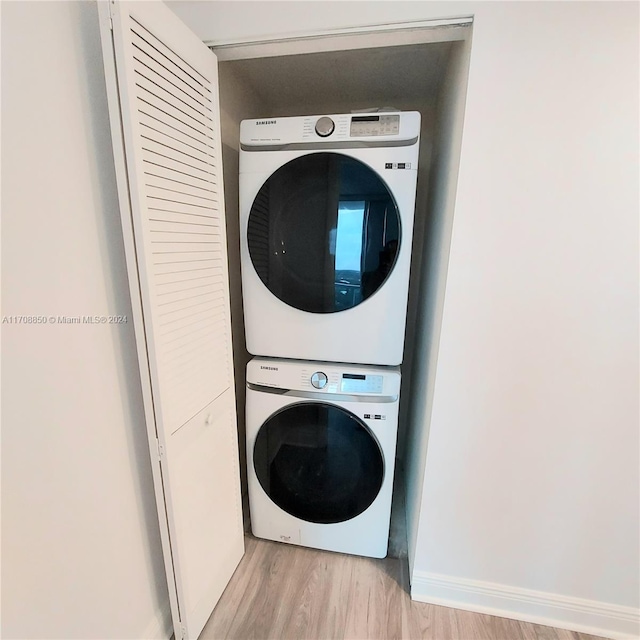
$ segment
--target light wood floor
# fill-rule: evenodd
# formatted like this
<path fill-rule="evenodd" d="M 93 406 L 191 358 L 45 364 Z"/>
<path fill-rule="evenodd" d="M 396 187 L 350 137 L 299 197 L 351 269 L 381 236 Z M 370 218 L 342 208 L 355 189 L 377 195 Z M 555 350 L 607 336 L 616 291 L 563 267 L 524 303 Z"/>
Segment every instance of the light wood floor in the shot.
<path fill-rule="evenodd" d="M 411 601 L 408 592 L 408 571 L 406 559 L 388 558 L 380 560 L 345 555 L 261 540 L 247 536 L 245 555 L 201 635 L 201 640 L 344 640 L 595 640 L 594 636 Z"/>

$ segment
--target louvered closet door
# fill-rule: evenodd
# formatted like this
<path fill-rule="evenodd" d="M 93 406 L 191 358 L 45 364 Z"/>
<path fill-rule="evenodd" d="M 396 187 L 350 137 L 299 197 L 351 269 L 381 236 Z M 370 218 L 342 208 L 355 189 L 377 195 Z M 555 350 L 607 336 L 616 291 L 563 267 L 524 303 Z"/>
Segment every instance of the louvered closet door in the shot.
<path fill-rule="evenodd" d="M 103 45 L 112 112 L 111 116 L 130 281 L 136 324 L 140 368 L 146 400 L 147 424 L 176 637 L 197 638 L 243 553 L 243 543 L 236 419 L 232 362 L 216 58 L 162 3 L 116 3 L 102 6 Z"/>

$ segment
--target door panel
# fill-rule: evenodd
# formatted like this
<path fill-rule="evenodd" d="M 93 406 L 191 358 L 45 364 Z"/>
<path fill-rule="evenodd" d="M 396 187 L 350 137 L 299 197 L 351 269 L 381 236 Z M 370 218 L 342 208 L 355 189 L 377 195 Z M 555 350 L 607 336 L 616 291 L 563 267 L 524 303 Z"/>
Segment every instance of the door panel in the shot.
<path fill-rule="evenodd" d="M 256 437 L 253 452 L 254 469 L 260 485 L 273 502 L 289 514 L 306 521 L 325 524 L 343 522 L 358 516 L 368 508 L 377 497 L 384 479 L 384 459 L 379 443 L 363 421 L 352 413 L 340 407 L 320 402 L 302 402 L 288 406 L 272 415 L 261 427 Z"/>
<path fill-rule="evenodd" d="M 197 638 L 242 555 L 243 539 L 232 355 L 216 58 L 162 3 L 99 3 L 116 165 L 139 358 L 154 479 L 176 638 Z"/>
<path fill-rule="evenodd" d="M 229 529 L 220 518 L 231 516 L 234 523 L 241 523 L 240 490 L 237 482 L 229 482 L 237 475 L 238 455 L 235 415 L 235 402 L 232 390 L 227 390 L 169 438 L 167 455 L 176 532 L 176 544 L 186 609 L 191 615 L 190 628 L 202 629 L 212 611 L 211 603 L 217 601 L 226 585 L 226 581 L 212 580 L 212 576 L 223 574 L 230 576 L 237 564 L 237 536 L 229 535 Z"/>
<path fill-rule="evenodd" d="M 289 162 L 273 173 L 260 189 L 254 200 L 249 217 L 247 231 L 249 253 L 256 273 L 273 295 L 291 307 L 311 313 L 333 313 L 353 308 L 374 294 L 383 284 L 393 269 L 398 253 L 401 233 L 399 213 L 393 196 L 378 174 L 358 160 L 338 153 L 323 152 L 306 155 Z"/>

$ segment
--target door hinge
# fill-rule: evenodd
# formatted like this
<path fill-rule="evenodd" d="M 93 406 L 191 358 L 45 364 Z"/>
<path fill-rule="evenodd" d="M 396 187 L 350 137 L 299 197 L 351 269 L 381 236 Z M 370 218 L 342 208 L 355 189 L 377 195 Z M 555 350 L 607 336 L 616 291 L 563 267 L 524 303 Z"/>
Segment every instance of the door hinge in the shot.
<path fill-rule="evenodd" d="M 156 440 L 157 446 L 157 450 L 158 458 L 161 462 L 164 458 L 165 454 L 164 445 L 160 444 L 159 440 L 158 439 Z"/>
<path fill-rule="evenodd" d="M 109 15 L 109 27 L 112 32 L 113 30 L 113 18 L 112 14 L 113 8 L 113 0 L 108 1 Z"/>
<path fill-rule="evenodd" d="M 185 640 L 187 636 L 187 630 L 185 626 L 181 625 L 180 629 L 181 635 L 181 640 Z"/>

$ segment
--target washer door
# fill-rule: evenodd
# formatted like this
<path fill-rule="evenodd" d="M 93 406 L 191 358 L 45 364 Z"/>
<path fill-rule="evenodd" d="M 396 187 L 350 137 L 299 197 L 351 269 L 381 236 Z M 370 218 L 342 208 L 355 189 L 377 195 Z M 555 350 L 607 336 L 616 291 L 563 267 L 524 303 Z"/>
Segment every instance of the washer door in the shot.
<path fill-rule="evenodd" d="M 254 201 L 249 216 L 247 232 L 249 253 L 256 272 L 270 292 L 285 303 L 299 310 L 316 313 L 329 313 L 347 310 L 363 302 L 380 288 L 392 270 L 398 253 L 401 229 L 398 209 L 390 192 L 378 174 L 361 162 L 345 155 L 334 153 L 316 153 L 300 157 L 282 166 L 263 184 Z"/>
<path fill-rule="evenodd" d="M 364 423 L 353 414 L 337 406 L 316 402 L 291 405 L 271 416 L 263 425 L 257 435 L 253 455 L 254 468 L 261 486 L 274 503 L 289 514 L 305 521 L 324 524 L 343 522 L 358 516 L 370 506 L 380 491 L 384 476 L 384 464 L 382 452 L 377 441 Z"/>

